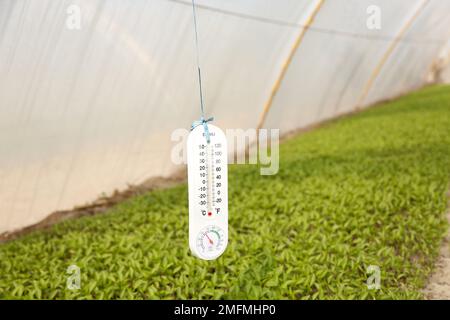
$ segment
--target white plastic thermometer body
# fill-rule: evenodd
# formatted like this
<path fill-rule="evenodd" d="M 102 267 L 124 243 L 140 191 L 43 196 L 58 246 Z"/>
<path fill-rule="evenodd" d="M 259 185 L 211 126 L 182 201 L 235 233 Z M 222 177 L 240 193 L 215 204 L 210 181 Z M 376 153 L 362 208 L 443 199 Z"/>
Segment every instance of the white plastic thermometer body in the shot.
<path fill-rule="evenodd" d="M 218 258 L 225 250 L 228 243 L 228 187 L 227 164 L 227 144 L 226 137 L 222 130 L 215 126 L 207 124 L 210 134 L 210 142 L 208 145 L 205 135 L 205 131 L 202 125 L 197 126 L 190 134 L 187 141 L 188 178 L 189 194 L 189 243 L 191 251 L 198 257 L 205 260 L 212 260 Z"/>

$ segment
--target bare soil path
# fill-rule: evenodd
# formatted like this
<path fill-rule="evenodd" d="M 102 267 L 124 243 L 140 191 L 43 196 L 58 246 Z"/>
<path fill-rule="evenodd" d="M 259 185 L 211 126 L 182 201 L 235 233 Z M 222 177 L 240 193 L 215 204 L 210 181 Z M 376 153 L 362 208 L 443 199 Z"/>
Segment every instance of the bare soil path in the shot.
<path fill-rule="evenodd" d="M 424 292 L 426 299 L 433 300 L 450 300 L 450 231 L 449 229 L 447 235 L 442 244 L 440 255 L 436 263 L 436 267 L 435 271 L 429 279 L 428 283 L 423 292 Z M 450 225 L 450 190 L 448 196 L 449 200 L 447 214 L 447 220 Z"/>

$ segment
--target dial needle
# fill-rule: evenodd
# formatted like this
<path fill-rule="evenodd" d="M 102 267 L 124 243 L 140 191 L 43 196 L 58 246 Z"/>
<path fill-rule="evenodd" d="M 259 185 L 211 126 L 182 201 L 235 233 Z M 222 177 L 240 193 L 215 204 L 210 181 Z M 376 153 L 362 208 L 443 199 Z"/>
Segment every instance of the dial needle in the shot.
<path fill-rule="evenodd" d="M 205 235 L 208 239 L 210 244 L 213 245 L 214 244 L 212 240 L 211 241 L 211 237 L 210 239 L 209 237 L 205 232 Z"/>

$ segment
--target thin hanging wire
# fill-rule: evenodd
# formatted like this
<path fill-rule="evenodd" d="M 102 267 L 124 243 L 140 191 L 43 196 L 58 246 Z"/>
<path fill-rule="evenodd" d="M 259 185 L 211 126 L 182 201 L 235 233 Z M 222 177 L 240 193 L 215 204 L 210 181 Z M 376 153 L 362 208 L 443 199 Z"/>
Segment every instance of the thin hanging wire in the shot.
<path fill-rule="evenodd" d="M 203 125 L 205 131 L 205 135 L 208 145 L 210 142 L 210 135 L 208 127 L 208 122 L 214 121 L 212 117 L 208 119 L 205 118 L 203 93 L 202 80 L 200 62 L 200 54 L 198 36 L 197 18 L 196 11 L 196 7 L 195 0 L 192 0 L 193 15 L 194 27 L 195 39 L 196 55 L 198 75 L 199 90 L 200 100 L 201 114 L 201 118 L 199 121 L 195 121 L 191 126 L 191 130 L 195 129 L 198 125 Z"/>
<path fill-rule="evenodd" d="M 202 79 L 201 75 L 200 58 L 200 54 L 198 36 L 197 17 L 196 13 L 196 9 L 195 0 L 192 0 L 193 17 L 194 25 L 195 40 L 196 50 L 196 58 L 198 74 L 199 89 L 202 117 L 204 117 L 204 103 L 203 96 Z"/>

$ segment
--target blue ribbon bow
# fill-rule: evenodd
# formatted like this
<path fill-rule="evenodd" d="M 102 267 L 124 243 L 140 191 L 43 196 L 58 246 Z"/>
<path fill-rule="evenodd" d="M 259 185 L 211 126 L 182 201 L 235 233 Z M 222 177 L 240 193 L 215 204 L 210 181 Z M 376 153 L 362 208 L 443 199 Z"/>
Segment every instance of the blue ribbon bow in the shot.
<path fill-rule="evenodd" d="M 203 125 L 205 132 L 206 139 L 208 144 L 210 143 L 210 135 L 208 127 L 208 122 L 211 122 L 215 119 L 212 117 L 205 119 L 203 116 L 199 119 L 201 120 L 194 121 L 191 127 L 191 131 L 195 129 L 197 127 L 201 125 Z"/>

